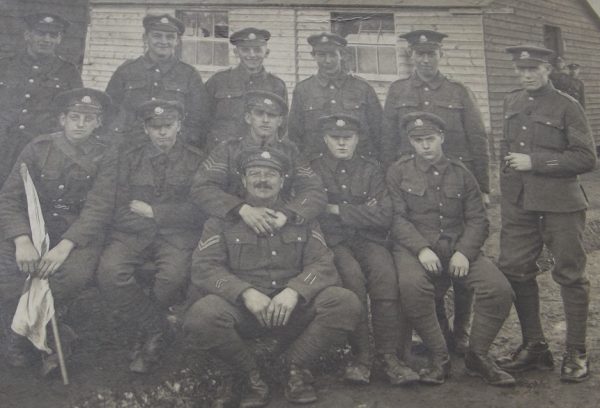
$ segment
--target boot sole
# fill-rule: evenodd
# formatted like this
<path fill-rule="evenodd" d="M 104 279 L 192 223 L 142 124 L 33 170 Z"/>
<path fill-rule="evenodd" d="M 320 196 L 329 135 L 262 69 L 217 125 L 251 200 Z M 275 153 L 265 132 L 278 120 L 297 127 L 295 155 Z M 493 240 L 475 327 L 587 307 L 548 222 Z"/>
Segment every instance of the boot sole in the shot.
<path fill-rule="evenodd" d="M 466 374 L 472 377 L 478 377 L 482 379 L 488 384 L 494 386 L 505 387 L 509 387 L 514 386 L 516 385 L 516 381 L 514 379 L 510 380 L 495 382 L 490 381 L 487 379 L 481 374 L 475 371 L 468 369 L 466 369 Z"/>
<path fill-rule="evenodd" d="M 507 372 L 512 374 L 515 373 L 523 373 L 523 372 L 539 370 L 540 371 L 552 371 L 554 368 L 554 366 L 537 365 L 520 368 L 516 369 L 504 367 L 499 364 L 497 365 L 503 370 Z"/>
<path fill-rule="evenodd" d="M 285 396 L 286 400 L 291 403 L 298 404 L 307 404 L 312 403 L 317 401 L 318 399 L 317 397 L 311 398 L 294 399 L 290 398 L 286 395 Z"/>
<path fill-rule="evenodd" d="M 585 376 L 579 377 L 563 377 L 562 374 L 560 378 L 561 382 L 570 383 L 580 383 L 585 381 L 589 379 L 590 377 L 589 371 Z"/>

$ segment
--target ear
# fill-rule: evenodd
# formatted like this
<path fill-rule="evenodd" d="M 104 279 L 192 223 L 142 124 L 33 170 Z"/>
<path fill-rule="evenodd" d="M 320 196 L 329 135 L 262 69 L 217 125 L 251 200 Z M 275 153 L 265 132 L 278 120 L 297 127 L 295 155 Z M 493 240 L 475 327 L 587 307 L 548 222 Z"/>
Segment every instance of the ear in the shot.
<path fill-rule="evenodd" d="M 59 122 L 62 128 L 63 126 L 63 129 L 66 123 L 66 114 L 65 112 L 61 112 L 59 116 Z"/>
<path fill-rule="evenodd" d="M 412 47 L 409 46 L 405 48 L 405 53 L 407 57 L 407 58 L 411 59 L 414 53 Z"/>
<path fill-rule="evenodd" d="M 444 54 L 443 50 L 441 48 L 437 51 L 439 52 L 439 57 L 441 58 Z"/>
<path fill-rule="evenodd" d="M 265 51 L 264 56 L 265 58 L 269 56 L 270 52 L 270 49 L 265 47 Z"/>
<path fill-rule="evenodd" d="M 103 120 L 103 116 L 102 114 L 98 114 L 97 116 L 97 120 L 98 124 L 97 123 L 96 129 L 100 128 L 102 126 Z"/>
<path fill-rule="evenodd" d="M 245 190 L 247 186 L 247 184 L 245 176 L 245 170 L 242 174 L 241 179 L 242 184 L 244 188 Z"/>
<path fill-rule="evenodd" d="M 244 115 L 244 119 L 246 123 L 246 124 L 250 125 L 251 123 L 251 116 L 250 112 L 245 112 Z"/>
<path fill-rule="evenodd" d="M 178 120 L 177 121 L 177 132 L 180 132 L 182 128 L 182 120 L 180 119 Z"/>
<path fill-rule="evenodd" d="M 443 144 L 445 140 L 445 135 L 442 131 L 442 133 L 440 133 L 441 143 Z"/>
<path fill-rule="evenodd" d="M 148 133 L 146 122 L 144 121 L 143 125 L 144 131 L 146 135 L 149 135 L 149 131 Z"/>
<path fill-rule="evenodd" d="M 240 56 L 239 51 L 237 46 L 236 45 L 233 49 L 233 52 L 235 56 L 239 58 Z"/>

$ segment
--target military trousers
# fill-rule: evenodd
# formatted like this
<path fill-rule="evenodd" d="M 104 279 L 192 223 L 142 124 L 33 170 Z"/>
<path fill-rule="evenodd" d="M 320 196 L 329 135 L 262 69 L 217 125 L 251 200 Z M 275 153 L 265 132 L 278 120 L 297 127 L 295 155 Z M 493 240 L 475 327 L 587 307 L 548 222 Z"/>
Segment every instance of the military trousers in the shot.
<path fill-rule="evenodd" d="M 449 258 L 441 258 L 443 269 L 441 276 L 435 276 L 425 270 L 415 255 L 407 249 L 397 244 L 392 252 L 397 268 L 401 303 L 411 322 L 423 340 L 428 349 L 436 356 L 445 356 L 448 352 L 436 314 L 435 305 L 435 295 L 440 282 L 448 281 L 447 271 Z M 493 263 L 481 253 L 476 259 L 470 262 L 468 275 L 463 278 L 465 286 L 474 292 L 475 297 L 473 322 L 470 340 L 470 347 L 472 351 L 482 354 L 486 354 L 510 311 L 514 295 L 509 282 Z"/>
<path fill-rule="evenodd" d="M 567 324 L 567 344 L 580 348 L 585 347 L 585 342 L 588 312 L 590 285 L 585 269 L 587 258 L 583 242 L 583 233 L 585 228 L 586 210 L 566 213 L 540 212 L 525 210 L 520 206 L 504 200 L 501 203 L 502 229 L 501 228 L 499 267 L 512 284 L 516 295 L 515 305 L 520 319 L 524 341 L 542 341 L 544 337 L 539 316 L 539 296 L 536 278 L 540 271 L 536 262 L 545 244 L 552 254 L 555 263 L 551 271 L 553 279 L 561 286 L 561 292 Z"/>
<path fill-rule="evenodd" d="M 208 295 L 197 301 L 189 308 L 185 316 L 184 328 L 193 339 L 193 343 L 201 350 L 210 351 L 237 369 L 247 372 L 256 368 L 256 360 L 242 339 L 254 338 L 270 334 L 278 337 L 282 346 L 288 346 L 283 357 L 287 363 L 307 368 L 333 346 L 341 344 L 345 341 L 348 333 L 354 330 L 360 317 L 361 305 L 356 296 L 348 290 L 340 287 L 326 287 L 312 301 L 305 303 L 299 302 L 292 313 L 286 326 L 269 329 L 261 326 L 255 316 L 250 313 L 241 302 L 234 304 L 217 295 Z"/>
<path fill-rule="evenodd" d="M 150 245 L 140 250 L 115 238 L 108 244 L 101 257 L 98 273 L 98 281 L 101 291 L 109 306 L 118 313 L 119 320 L 126 322 L 136 323 L 144 330 L 151 332 L 164 329 L 165 325 L 165 310 L 179 300 L 183 298 L 182 294 L 189 279 L 192 249 L 183 249 L 175 247 L 159 235 Z M 145 293 L 136 275 L 137 270 L 149 261 L 153 261 L 155 266 L 154 280 L 149 296 Z"/>
<path fill-rule="evenodd" d="M 369 308 L 368 300 L 370 299 L 371 313 L 376 354 L 395 353 L 399 341 L 398 310 L 397 304 L 398 294 L 397 278 L 391 253 L 383 245 L 367 240 L 353 238 L 331 247 L 334 254 L 334 261 L 344 287 L 355 293 L 363 305 L 361 319 L 355 332 L 349 337 L 354 353 L 362 363 L 369 364 L 371 355 L 370 349 L 368 312 Z"/>

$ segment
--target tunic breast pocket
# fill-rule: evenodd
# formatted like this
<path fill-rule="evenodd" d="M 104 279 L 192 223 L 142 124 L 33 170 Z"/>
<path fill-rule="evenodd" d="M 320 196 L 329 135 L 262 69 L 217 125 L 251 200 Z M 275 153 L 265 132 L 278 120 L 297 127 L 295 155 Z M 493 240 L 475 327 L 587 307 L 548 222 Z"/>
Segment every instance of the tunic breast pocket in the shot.
<path fill-rule="evenodd" d="M 58 170 L 52 169 L 43 169 L 40 175 L 40 182 L 38 188 L 40 197 L 44 197 L 53 200 L 59 198 L 63 196 L 65 191 L 65 181 L 62 176 L 62 172 Z"/>
<path fill-rule="evenodd" d="M 308 97 L 303 107 L 304 117 L 304 124 L 307 129 L 316 129 L 318 126 L 318 119 L 323 115 L 327 114 L 326 109 L 326 101 L 324 97 L 318 96 Z"/>
<path fill-rule="evenodd" d="M 40 79 L 38 83 L 38 96 L 43 99 L 47 98 L 51 98 L 58 93 L 66 90 L 66 83 L 59 78 L 50 77 L 48 78 Z M 44 103 L 48 103 L 45 100 Z"/>
<path fill-rule="evenodd" d="M 561 120 L 556 118 L 537 115 L 532 116 L 534 123 L 534 130 L 532 142 L 534 146 L 555 151 L 563 151 L 567 146 L 567 140 L 564 131 L 564 126 Z"/>
<path fill-rule="evenodd" d="M 396 118 L 398 122 L 398 126 L 400 127 L 403 116 L 408 113 L 420 110 L 419 106 L 421 106 L 417 100 L 405 99 L 398 99 L 393 102 L 393 106 L 396 112 Z"/>
<path fill-rule="evenodd" d="M 215 93 L 216 105 L 216 118 L 232 120 L 241 119 L 232 117 L 232 114 L 243 112 L 243 100 L 244 90 L 240 89 L 220 89 Z"/>
<path fill-rule="evenodd" d="M 189 92 L 187 84 L 181 81 L 170 81 L 165 80 L 163 84 L 164 86 L 164 95 L 160 96 L 168 100 L 177 100 L 185 104 L 187 96 Z"/>
<path fill-rule="evenodd" d="M 66 185 L 66 189 L 70 198 L 75 202 L 84 202 L 88 191 L 91 189 L 94 180 L 94 176 L 86 171 L 81 169 L 73 169 L 67 174 Z"/>
<path fill-rule="evenodd" d="M 166 181 L 168 188 L 175 199 L 179 200 L 183 200 L 189 195 L 191 183 L 191 176 L 187 176 L 184 174 L 179 174 L 168 177 Z"/>
<path fill-rule="evenodd" d="M 227 244 L 230 265 L 233 270 L 254 270 L 259 268 L 263 265 L 264 261 L 261 251 L 257 246 L 257 236 L 246 232 L 242 233 L 238 231 L 227 231 L 224 233 Z"/>
<path fill-rule="evenodd" d="M 123 90 L 125 94 L 124 99 L 124 104 L 129 105 L 134 105 L 143 102 L 148 99 L 149 95 L 148 84 L 144 79 L 133 79 L 125 81 L 125 89 Z"/>
<path fill-rule="evenodd" d="M 460 101 L 444 100 L 434 100 L 433 103 L 435 107 L 435 113 L 443 119 L 446 123 L 447 131 L 452 131 L 463 130 L 462 121 L 464 109 L 464 105 Z"/>
<path fill-rule="evenodd" d="M 412 180 L 402 180 L 400 187 L 403 193 L 403 196 L 409 211 L 419 213 L 426 210 L 426 206 L 427 202 L 425 198 L 425 191 L 426 189 L 425 182 L 416 182 Z"/>
<path fill-rule="evenodd" d="M 504 117 L 504 137 L 507 141 L 511 141 L 515 139 L 517 134 L 521 131 L 521 126 L 520 121 L 518 116 L 519 112 L 517 111 L 506 111 Z"/>
<path fill-rule="evenodd" d="M 443 187 L 444 197 L 444 202 L 440 209 L 443 213 L 447 214 L 451 214 L 455 216 L 461 216 L 463 211 L 462 201 L 464 197 L 464 186 L 457 183 L 451 183 L 453 182 L 445 184 Z"/>

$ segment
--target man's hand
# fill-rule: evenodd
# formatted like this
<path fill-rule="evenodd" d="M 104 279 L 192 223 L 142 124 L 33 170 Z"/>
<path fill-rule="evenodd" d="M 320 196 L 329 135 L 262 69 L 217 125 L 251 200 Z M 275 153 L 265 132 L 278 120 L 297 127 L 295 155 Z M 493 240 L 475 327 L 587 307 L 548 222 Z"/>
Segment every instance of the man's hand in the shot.
<path fill-rule="evenodd" d="M 253 314 L 260 324 L 264 327 L 271 327 L 271 322 L 267 313 L 267 309 L 271 301 L 271 299 L 267 296 L 257 290 L 253 288 L 249 288 L 242 293 L 242 299 L 246 308 Z"/>
<path fill-rule="evenodd" d="M 267 310 L 267 314 L 271 323 L 271 327 L 285 326 L 297 304 L 299 295 L 296 291 L 290 288 L 286 288 L 273 298 L 272 298 Z"/>
<path fill-rule="evenodd" d="M 418 257 L 419 261 L 425 269 L 427 271 L 435 275 L 441 274 L 442 270 L 442 265 L 440 260 L 436 253 L 427 247 L 420 250 Z"/>
<path fill-rule="evenodd" d="M 270 225 L 273 220 L 272 214 L 274 214 L 274 211 L 264 207 L 253 207 L 247 204 L 243 204 L 239 211 L 239 214 L 243 221 L 258 234 L 265 235 L 269 234 L 273 232 L 273 227 Z"/>
<path fill-rule="evenodd" d="M 327 204 L 326 207 L 326 211 L 328 214 L 339 215 L 340 213 L 339 205 L 335 204 Z"/>
<path fill-rule="evenodd" d="M 271 227 L 277 230 L 283 227 L 287 222 L 287 217 L 283 212 L 271 210 L 272 209 L 267 209 L 267 212 L 270 214 L 271 218 L 270 223 Z"/>
<path fill-rule="evenodd" d="M 39 254 L 35 248 L 29 236 L 27 235 L 22 235 L 14 239 L 15 247 L 15 257 L 18 269 L 22 272 L 32 275 L 36 275 L 38 262 L 40 258 Z"/>
<path fill-rule="evenodd" d="M 517 171 L 528 171 L 532 170 L 532 163 L 531 156 L 526 154 L 518 153 L 513 153 L 509 152 L 509 154 L 504 157 L 505 165 Z"/>
<path fill-rule="evenodd" d="M 38 275 L 40 279 L 46 279 L 56 272 L 58 269 L 64 262 L 70 254 L 75 245 L 71 240 L 63 239 L 53 248 L 46 253 L 41 259 L 38 266 Z"/>
<path fill-rule="evenodd" d="M 470 265 L 469 261 L 465 255 L 458 251 L 456 251 L 451 258 L 449 262 L 449 271 L 450 275 L 454 278 L 462 278 L 466 277 L 469 271 L 469 265 Z"/>
<path fill-rule="evenodd" d="M 129 205 L 130 206 L 130 210 L 136 214 L 147 218 L 154 218 L 154 215 L 153 210 L 151 206 L 145 202 L 137 200 L 132 200 Z"/>

